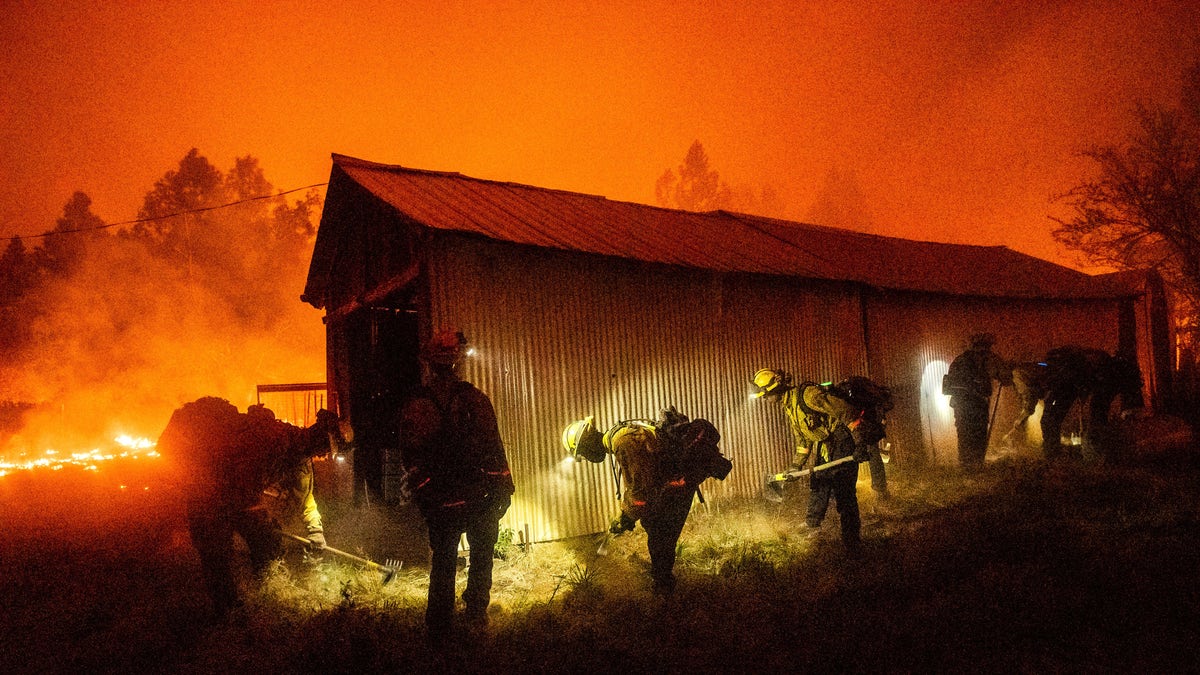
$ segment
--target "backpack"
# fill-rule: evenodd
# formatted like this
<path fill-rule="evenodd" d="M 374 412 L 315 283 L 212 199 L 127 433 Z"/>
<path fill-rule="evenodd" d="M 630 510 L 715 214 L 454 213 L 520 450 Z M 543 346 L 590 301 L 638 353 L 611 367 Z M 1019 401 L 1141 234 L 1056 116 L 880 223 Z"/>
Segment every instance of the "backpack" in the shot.
<path fill-rule="evenodd" d="M 863 376 L 851 376 L 835 384 L 824 384 L 806 383 L 800 387 L 817 386 L 850 404 L 860 412 L 860 420 L 859 435 L 864 443 L 871 446 L 886 437 L 886 415 L 893 407 L 893 397 L 889 388 Z M 797 400 L 807 416 L 824 416 L 824 414 L 809 408 L 803 401 L 803 396 L 799 396 Z"/>
<path fill-rule="evenodd" d="M 436 428 L 423 446 L 413 448 L 412 456 L 402 457 L 408 471 L 407 486 L 409 494 L 422 511 L 436 511 L 452 506 L 480 501 L 486 494 L 485 478 L 473 454 L 474 446 L 471 439 L 465 437 L 460 407 L 463 397 L 474 387 L 469 382 L 456 382 L 451 398 L 444 407 L 428 388 L 419 388 L 412 393 L 406 406 L 425 401 L 438 414 Z"/>
<path fill-rule="evenodd" d="M 708 420 L 701 418 L 691 420 L 676 411 L 673 406 L 663 411 L 663 419 L 658 425 L 674 458 L 676 465 L 689 483 L 698 484 L 710 476 L 723 481 L 732 469 L 732 462 L 722 454 L 718 446 L 721 437 L 715 426 Z"/>
<path fill-rule="evenodd" d="M 830 387 L 835 393 L 870 415 L 882 420 L 893 407 L 893 398 L 889 387 L 879 384 L 864 376 L 851 376 Z"/>

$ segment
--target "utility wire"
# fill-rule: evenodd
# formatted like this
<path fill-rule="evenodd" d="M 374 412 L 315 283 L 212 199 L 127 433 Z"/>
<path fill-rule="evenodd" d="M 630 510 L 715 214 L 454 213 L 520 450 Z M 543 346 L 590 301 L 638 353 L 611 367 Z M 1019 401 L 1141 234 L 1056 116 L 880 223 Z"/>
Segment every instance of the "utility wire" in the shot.
<path fill-rule="evenodd" d="M 129 225 L 163 220 L 187 214 L 213 211 L 248 202 L 279 197 L 295 192 L 328 185 L 327 181 L 291 189 L 272 194 L 255 196 L 224 204 L 187 210 L 164 215 L 105 224 L 92 227 L 67 230 L 50 231 L 35 235 L 15 236 L 0 239 L 10 241 L 40 238 L 65 234 L 95 231 L 123 225 Z"/>

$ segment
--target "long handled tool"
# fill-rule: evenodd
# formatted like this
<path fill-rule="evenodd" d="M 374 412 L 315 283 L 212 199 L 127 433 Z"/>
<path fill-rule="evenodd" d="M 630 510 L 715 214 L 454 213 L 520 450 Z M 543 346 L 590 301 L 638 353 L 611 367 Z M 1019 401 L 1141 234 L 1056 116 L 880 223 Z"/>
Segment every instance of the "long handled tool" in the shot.
<path fill-rule="evenodd" d="M 386 584 L 392 580 L 401 567 L 402 563 L 398 561 L 389 561 L 386 566 L 327 545 L 319 549 L 364 564 L 369 568 L 377 570 L 383 573 L 382 584 Z M 313 543 L 310 539 L 286 532 L 278 531 L 284 537 L 311 547 Z"/>
<path fill-rule="evenodd" d="M 782 485 L 787 482 L 791 482 L 809 474 L 829 469 L 842 464 L 856 461 L 855 456 L 846 456 L 808 469 L 794 470 L 773 474 L 766 474 L 764 484 L 764 497 L 773 502 L 779 503 L 783 500 Z"/>
<path fill-rule="evenodd" d="M 614 535 L 607 531 L 603 536 L 601 542 L 596 550 L 596 555 L 601 556 L 607 556 L 609 545 Z"/>
<path fill-rule="evenodd" d="M 990 445 L 990 436 L 995 425 L 995 422 L 1001 395 L 1005 386 L 1001 383 L 998 388 L 992 408 L 988 423 L 986 435 L 988 445 Z"/>

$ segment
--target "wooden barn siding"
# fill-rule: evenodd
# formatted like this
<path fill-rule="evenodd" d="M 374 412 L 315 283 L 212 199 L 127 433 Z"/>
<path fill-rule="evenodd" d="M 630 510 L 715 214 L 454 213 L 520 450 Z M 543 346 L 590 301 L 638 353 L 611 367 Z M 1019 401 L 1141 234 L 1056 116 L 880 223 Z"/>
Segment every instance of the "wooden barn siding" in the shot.
<path fill-rule="evenodd" d="M 1069 343 L 1115 351 L 1118 338 L 1118 302 L 1109 300 L 999 300 L 903 293 L 870 293 L 865 300 L 871 376 L 893 388 L 897 406 L 889 418 L 889 435 L 900 463 L 918 463 L 929 460 L 950 465 L 958 461 L 952 412 L 940 394 L 940 380 L 951 360 L 965 349 L 970 334 L 989 331 L 997 336 L 996 352 L 1008 360 L 1039 360 L 1051 348 Z M 1012 387 L 1003 388 L 992 439 L 995 443 L 1010 427 L 1017 413 Z"/>
<path fill-rule="evenodd" d="M 749 399 L 751 374 L 760 367 L 784 367 L 803 377 L 822 379 L 836 373 L 859 372 L 865 367 L 861 330 L 861 308 L 856 292 L 844 285 L 729 275 L 571 253 L 526 248 L 458 235 L 442 235 L 434 240 L 429 256 L 430 318 L 433 327 L 460 326 L 480 353 L 465 366 L 464 375 L 492 397 L 519 490 L 504 523 L 540 542 L 602 530 L 618 510 L 608 464 L 565 464 L 559 437 L 565 425 L 590 413 L 601 430 L 621 419 L 654 417 L 663 406 L 673 404 L 686 415 L 711 419 L 722 433 L 722 449 L 735 463 L 727 481 L 708 480 L 701 489 L 712 504 L 724 498 L 758 496 L 763 474 L 788 464 L 793 444 L 781 413 L 772 402 Z"/>

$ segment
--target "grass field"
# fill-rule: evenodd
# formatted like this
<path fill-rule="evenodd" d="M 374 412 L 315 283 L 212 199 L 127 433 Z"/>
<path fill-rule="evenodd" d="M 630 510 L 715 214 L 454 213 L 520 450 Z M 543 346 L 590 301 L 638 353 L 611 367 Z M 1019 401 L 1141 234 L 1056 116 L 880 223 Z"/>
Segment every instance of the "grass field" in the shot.
<path fill-rule="evenodd" d="M 126 467 L 126 489 L 113 489 L 112 477 L 76 471 L 0 477 L 0 592 L 3 596 L 0 666 L 5 672 L 180 672 L 779 672 L 1195 672 L 1200 664 L 1200 453 L 1188 448 L 1139 457 L 1111 467 L 1003 458 L 969 479 L 948 468 L 890 477 L 895 497 L 883 509 L 861 482 L 866 555 L 854 561 L 843 556 L 833 510 L 815 540 L 802 537 L 802 493 L 778 505 L 758 501 L 697 505 L 681 542 L 676 593 L 664 599 L 650 593 L 643 531 L 613 539 L 605 556 L 595 553 L 600 537 L 508 548 L 497 564 L 489 629 L 461 634 L 460 646 L 443 654 L 428 650 L 422 630 L 427 556 L 421 528 L 411 512 L 325 507 L 330 544 L 375 559 L 398 557 L 406 564 L 386 587 L 380 574 L 329 555 L 313 567 L 292 550 L 260 586 L 247 586 L 247 605 L 223 622 L 208 621 L 197 562 L 169 489 L 140 489 L 155 478 L 148 466 Z"/>

